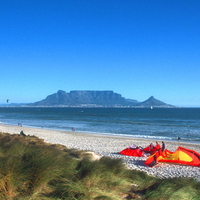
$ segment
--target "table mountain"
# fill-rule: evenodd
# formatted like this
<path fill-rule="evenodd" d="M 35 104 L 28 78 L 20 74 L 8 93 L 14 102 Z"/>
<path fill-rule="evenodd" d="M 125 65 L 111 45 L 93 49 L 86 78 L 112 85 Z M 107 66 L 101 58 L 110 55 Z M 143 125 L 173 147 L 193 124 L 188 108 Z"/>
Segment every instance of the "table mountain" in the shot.
<path fill-rule="evenodd" d="M 59 90 L 57 93 L 47 96 L 46 99 L 30 104 L 32 106 L 123 106 L 134 105 L 138 103 L 135 99 L 132 103 L 124 98 L 119 94 L 115 93 L 112 91 L 71 91 L 70 93 L 64 92 L 66 91 Z"/>
<path fill-rule="evenodd" d="M 155 106 L 163 107 L 167 106 L 168 107 L 169 105 L 157 100 L 152 96 L 147 100 L 143 102 L 139 102 L 136 100 L 130 99 L 126 99 L 119 94 L 112 91 L 71 91 L 68 93 L 64 91 L 60 90 L 58 92 L 48 96 L 43 100 L 30 104 L 28 105 L 31 106 L 55 106 L 87 107 L 139 107 L 148 107 Z"/>

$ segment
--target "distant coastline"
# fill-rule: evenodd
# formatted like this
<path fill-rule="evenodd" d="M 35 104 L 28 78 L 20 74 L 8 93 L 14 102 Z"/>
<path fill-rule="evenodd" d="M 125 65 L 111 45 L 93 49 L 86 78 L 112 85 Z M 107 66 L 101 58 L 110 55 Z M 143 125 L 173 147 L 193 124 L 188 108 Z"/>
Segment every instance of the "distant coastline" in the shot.
<path fill-rule="evenodd" d="M 0 107 L 28 107 L 32 108 L 30 107 L 37 108 L 150 108 L 149 106 L 145 107 L 147 106 L 125 106 L 115 105 L 111 106 L 95 105 L 86 105 L 88 104 L 80 105 L 51 105 L 53 106 L 43 105 L 44 106 L 39 105 L 37 106 L 31 105 L 28 103 L 26 104 L 22 104 L 24 105 L 18 104 L 20 105 L 15 105 L 7 104 L 9 105 L 0 104 Z M 172 106 L 154 106 L 153 109 L 166 108 L 166 109 L 169 108 L 200 108 L 200 107 L 188 107 Z"/>

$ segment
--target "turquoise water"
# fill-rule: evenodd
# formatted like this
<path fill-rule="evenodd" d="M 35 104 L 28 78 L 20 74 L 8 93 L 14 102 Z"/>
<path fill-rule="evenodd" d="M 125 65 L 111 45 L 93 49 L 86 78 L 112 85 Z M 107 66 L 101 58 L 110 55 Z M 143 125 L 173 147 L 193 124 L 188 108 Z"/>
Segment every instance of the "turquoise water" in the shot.
<path fill-rule="evenodd" d="M 37 108 L 15 107 L 0 107 L 0 120 L 2 124 L 17 125 L 20 123 L 24 126 L 44 128 L 71 131 L 73 126 L 77 132 L 83 132 L 120 135 L 133 137 L 146 138 L 162 140 L 176 140 L 179 136 L 182 141 L 189 142 L 200 143 L 200 108 L 156 108 L 152 109 L 146 108 Z"/>

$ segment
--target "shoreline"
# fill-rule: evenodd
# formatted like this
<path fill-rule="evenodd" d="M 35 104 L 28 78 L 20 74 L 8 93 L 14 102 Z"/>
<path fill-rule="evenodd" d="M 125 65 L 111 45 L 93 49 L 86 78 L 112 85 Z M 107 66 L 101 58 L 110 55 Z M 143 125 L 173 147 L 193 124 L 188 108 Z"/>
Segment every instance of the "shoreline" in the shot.
<path fill-rule="evenodd" d="M 183 165 L 175 165 L 171 164 L 161 163 L 152 168 L 146 166 L 144 163 L 147 158 L 145 157 L 137 157 L 127 156 L 119 154 L 119 152 L 128 147 L 132 145 L 140 146 L 145 147 L 152 143 L 155 145 L 156 139 L 137 138 L 114 135 L 97 134 L 76 132 L 74 131 L 67 131 L 48 129 L 15 126 L 9 125 L 0 124 L 0 132 L 14 134 L 18 134 L 22 131 L 27 135 L 34 135 L 44 140 L 45 142 L 55 144 L 61 144 L 71 149 L 73 148 L 83 150 L 87 150 L 92 151 L 101 156 L 107 156 L 113 158 L 121 158 L 129 169 L 134 169 L 138 170 L 143 171 L 150 175 L 156 176 L 160 178 L 186 177 L 193 178 L 200 182 L 200 167 L 196 167 Z M 167 150 L 174 151 L 180 146 L 193 150 L 200 153 L 200 145 L 193 143 L 189 143 L 170 141 L 164 141 Z M 160 143 L 161 143 L 161 140 L 156 140 Z"/>
<path fill-rule="evenodd" d="M 146 137 L 136 137 L 133 135 L 124 134 L 106 133 L 95 132 L 83 131 L 82 132 L 76 131 L 67 130 L 59 129 L 54 129 L 45 127 L 45 128 L 38 126 L 22 126 L 11 124 L 1 123 L 1 121 L 0 120 L 0 125 L 9 126 L 28 128 L 36 129 L 40 130 L 40 129 L 44 130 L 55 131 L 59 132 L 72 133 L 76 132 L 76 133 L 96 136 L 98 135 L 108 137 L 117 137 L 133 139 L 155 141 L 162 142 L 162 141 L 182 144 L 200 145 L 200 142 L 191 141 L 183 139 L 182 138 L 179 142 L 177 139 L 157 138 L 154 136 L 148 138 L 148 136 Z"/>

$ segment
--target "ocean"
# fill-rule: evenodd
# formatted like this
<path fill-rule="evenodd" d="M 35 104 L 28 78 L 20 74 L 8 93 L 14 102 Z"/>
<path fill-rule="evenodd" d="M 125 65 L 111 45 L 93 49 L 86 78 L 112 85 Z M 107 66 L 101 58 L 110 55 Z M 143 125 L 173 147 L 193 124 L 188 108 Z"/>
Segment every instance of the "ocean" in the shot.
<path fill-rule="evenodd" d="M 182 142 L 188 142 L 200 144 L 200 108 L 156 108 L 152 109 L 148 108 L 49 108 L 39 107 L 35 108 L 31 107 L 0 107 L 0 120 L 2 124 L 13 125 L 18 125 L 19 122 L 22 126 L 40 128 L 60 130 L 71 131 L 73 126 L 77 132 L 84 132 L 98 134 L 115 135 L 140 138 L 146 138 L 154 140 L 175 141 L 179 136 Z"/>

